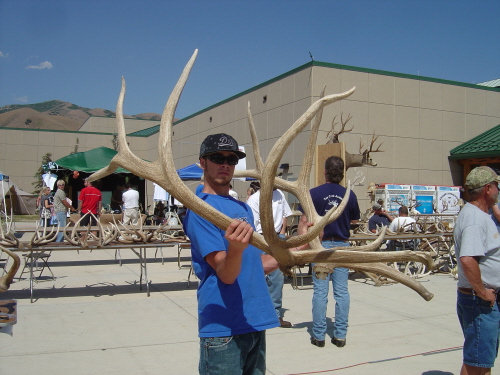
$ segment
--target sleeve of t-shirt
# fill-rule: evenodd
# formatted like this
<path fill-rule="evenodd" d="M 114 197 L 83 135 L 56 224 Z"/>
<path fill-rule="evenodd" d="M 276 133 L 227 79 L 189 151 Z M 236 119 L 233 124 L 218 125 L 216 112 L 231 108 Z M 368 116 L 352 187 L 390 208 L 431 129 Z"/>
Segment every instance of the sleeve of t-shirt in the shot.
<path fill-rule="evenodd" d="M 371 232 L 371 230 L 376 230 L 377 228 L 377 224 L 375 220 L 370 219 L 368 223 L 368 228 Z"/>
<path fill-rule="evenodd" d="M 252 194 L 254 195 L 250 196 L 246 203 L 250 208 L 252 213 L 253 218 L 253 222 L 254 228 L 258 226 L 260 220 L 259 207 L 259 201 L 256 197 L 256 194 Z"/>
<path fill-rule="evenodd" d="M 196 214 L 193 214 L 189 219 L 189 229 L 187 233 L 192 244 L 198 249 L 204 259 L 209 254 L 215 251 L 225 251 L 227 248 L 227 242 L 224 238 L 223 232 L 213 224 Z"/>
<path fill-rule="evenodd" d="M 281 198 L 282 196 L 283 206 L 283 217 L 288 217 L 292 215 L 292 211 L 285 197 L 283 192 L 280 189 Z"/>
<path fill-rule="evenodd" d="M 481 238 L 487 238 L 484 230 L 481 226 L 477 225 L 471 225 L 464 228 L 462 232 L 460 248 L 460 257 L 465 256 L 485 256 L 485 244 L 480 241 Z"/>

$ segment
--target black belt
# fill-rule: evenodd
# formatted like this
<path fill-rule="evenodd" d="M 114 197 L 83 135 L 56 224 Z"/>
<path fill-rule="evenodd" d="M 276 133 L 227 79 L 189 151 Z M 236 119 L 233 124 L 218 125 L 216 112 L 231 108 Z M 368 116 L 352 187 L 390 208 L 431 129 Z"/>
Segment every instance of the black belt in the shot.
<path fill-rule="evenodd" d="M 474 295 L 476 294 L 474 290 L 472 288 L 458 287 L 457 290 L 462 293 L 465 294 L 470 295 Z"/>
<path fill-rule="evenodd" d="M 480 300 L 485 302 L 488 303 L 490 302 L 484 300 L 478 296 L 477 295 L 475 291 L 471 288 L 458 287 L 457 290 L 461 293 L 468 295 L 473 295 Z M 500 291 L 496 291 L 498 292 L 495 292 L 496 296 L 496 300 L 497 304 L 500 304 Z"/>

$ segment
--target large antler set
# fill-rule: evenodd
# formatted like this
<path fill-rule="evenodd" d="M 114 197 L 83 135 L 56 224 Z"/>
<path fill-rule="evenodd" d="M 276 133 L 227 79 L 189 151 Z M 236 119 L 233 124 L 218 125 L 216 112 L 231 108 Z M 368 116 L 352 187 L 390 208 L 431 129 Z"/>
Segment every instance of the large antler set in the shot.
<path fill-rule="evenodd" d="M 389 267 L 383 263 L 398 261 L 418 261 L 432 268 L 432 259 L 427 253 L 410 251 L 386 252 L 375 252 L 383 240 L 385 230 L 370 245 L 331 249 L 324 249 L 319 239 L 319 234 L 324 226 L 336 220 L 346 205 L 350 192 L 349 186 L 341 204 L 322 217 L 316 213 L 309 191 L 309 177 L 311 170 L 318 131 L 324 107 L 349 96 L 354 92 L 355 87 L 343 93 L 324 96 L 324 89 L 321 96 L 276 142 L 264 163 L 260 156 L 258 140 L 249 105 L 248 112 L 248 119 L 253 146 L 256 167 L 252 170 L 234 172 L 235 177 L 252 177 L 261 180 L 261 194 L 260 201 L 263 236 L 254 232 L 251 243 L 277 259 L 283 271 L 288 271 L 292 266 L 310 263 L 327 263 L 329 269 L 341 266 L 367 272 L 372 272 L 386 276 L 412 288 L 428 301 L 434 296 L 416 281 Z M 127 143 L 123 114 L 123 104 L 125 93 L 125 82 L 122 77 L 122 86 L 116 110 L 118 131 L 118 154 L 113 158 L 108 166 L 90 176 L 90 180 L 96 180 L 114 172 L 118 167 L 122 167 L 139 176 L 156 183 L 174 196 L 188 208 L 223 230 L 227 229 L 232 220 L 196 196 L 182 181 L 177 174 L 172 153 L 172 125 L 175 111 L 181 94 L 198 53 L 197 49 L 184 69 L 166 104 L 161 120 L 158 149 L 159 157 L 155 162 L 144 161 L 132 153 Z M 302 207 L 309 221 L 314 223 L 307 233 L 284 240 L 279 238 L 274 229 L 272 213 L 272 192 L 274 185 L 299 197 Z M 287 181 L 275 177 L 281 159 L 287 148 L 301 131 L 313 121 L 310 137 L 299 176 L 296 181 Z M 310 242 L 312 250 L 293 251 L 289 250 Z"/>

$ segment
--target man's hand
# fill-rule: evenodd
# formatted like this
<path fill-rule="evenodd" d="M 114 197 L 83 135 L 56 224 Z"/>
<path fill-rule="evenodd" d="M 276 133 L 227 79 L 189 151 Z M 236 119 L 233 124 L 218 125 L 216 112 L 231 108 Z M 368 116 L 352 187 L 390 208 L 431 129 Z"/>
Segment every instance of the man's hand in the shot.
<path fill-rule="evenodd" d="M 229 244 L 228 252 L 242 252 L 248 245 L 252 236 L 254 230 L 252 226 L 248 223 L 243 221 L 239 221 L 234 219 L 226 230 L 225 237 Z"/>
<path fill-rule="evenodd" d="M 216 272 L 221 281 L 226 284 L 233 284 L 240 272 L 243 252 L 248 247 L 253 231 L 253 227 L 248 223 L 234 219 L 226 230 L 225 234 L 225 238 L 229 243 L 227 251 L 217 251 L 209 254 L 204 258 Z"/>
<path fill-rule="evenodd" d="M 459 260 L 461 263 L 464 274 L 467 279 L 475 292 L 477 296 L 486 301 L 489 301 L 491 308 L 496 302 L 496 292 L 492 289 L 486 289 L 483 284 L 481 276 L 481 272 L 479 266 L 479 261 L 480 257 L 462 256 Z"/>
<path fill-rule="evenodd" d="M 484 289 L 484 291 L 482 294 L 476 293 L 478 297 L 479 297 L 484 300 L 490 302 L 490 307 L 493 307 L 496 302 L 496 295 L 495 290 L 491 289 Z"/>

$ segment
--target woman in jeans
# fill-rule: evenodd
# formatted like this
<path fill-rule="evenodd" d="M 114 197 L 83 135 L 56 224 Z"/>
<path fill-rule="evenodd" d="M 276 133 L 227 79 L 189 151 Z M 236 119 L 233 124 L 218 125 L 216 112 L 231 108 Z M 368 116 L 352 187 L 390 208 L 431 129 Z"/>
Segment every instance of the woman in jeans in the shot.
<path fill-rule="evenodd" d="M 46 227 L 48 223 L 52 216 L 53 200 L 52 196 L 51 195 L 51 189 L 48 187 L 44 187 L 41 192 L 41 196 L 39 206 L 40 221 L 40 225 Z M 44 213 L 48 211 L 50 215 Z"/>

